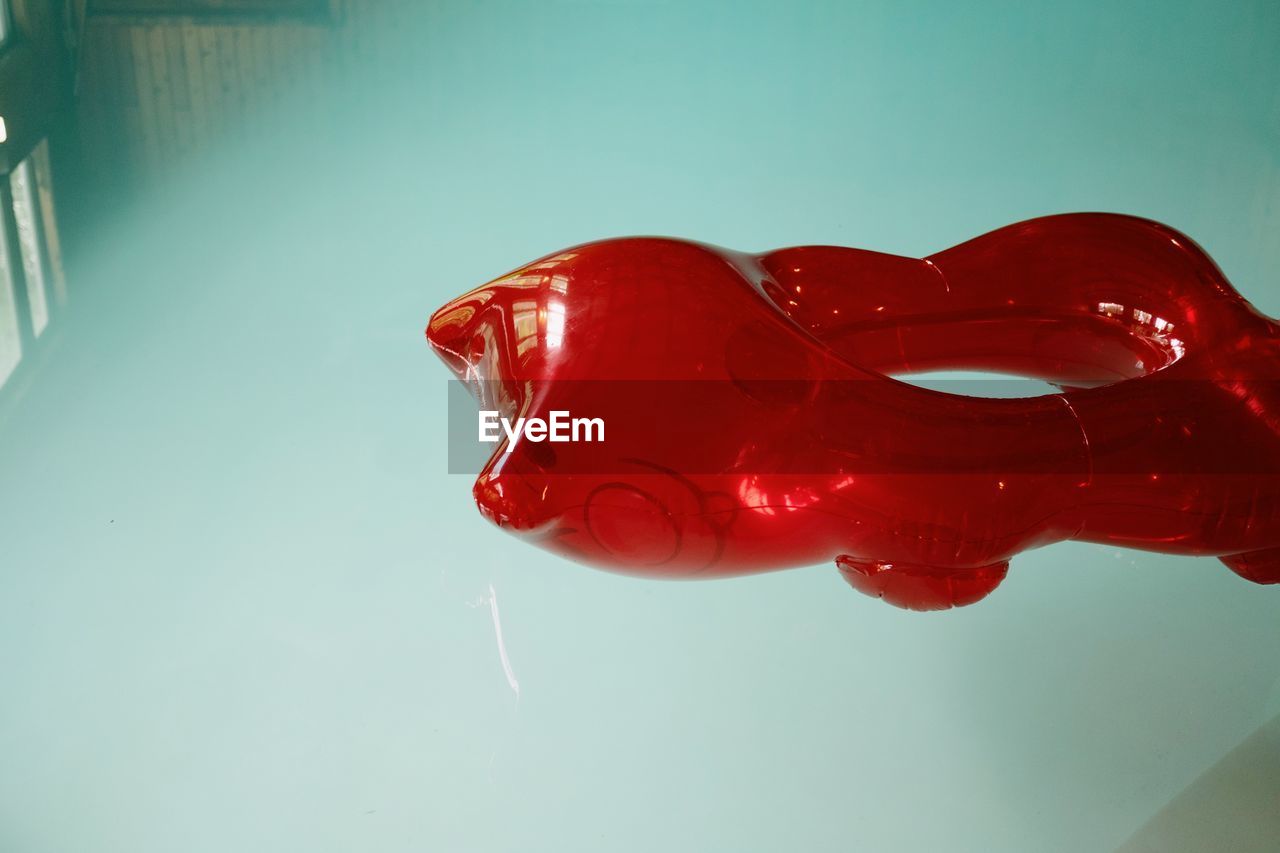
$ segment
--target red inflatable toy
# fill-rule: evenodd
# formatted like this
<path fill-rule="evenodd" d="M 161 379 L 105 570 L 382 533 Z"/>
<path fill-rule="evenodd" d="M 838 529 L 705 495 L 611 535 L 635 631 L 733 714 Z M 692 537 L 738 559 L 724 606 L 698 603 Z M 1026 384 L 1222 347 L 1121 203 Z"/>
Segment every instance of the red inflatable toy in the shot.
<path fill-rule="evenodd" d="M 541 259 L 452 301 L 432 316 L 426 335 L 437 353 L 480 399 L 497 444 L 473 491 L 483 514 L 503 528 L 573 560 L 646 576 L 723 576 L 835 561 L 851 586 L 900 606 L 925 611 L 975 603 L 1002 581 L 1013 554 L 1068 538 L 1176 554 L 1217 556 L 1239 575 L 1261 584 L 1280 581 L 1280 330 L 1236 293 L 1209 257 L 1185 235 L 1153 221 L 1108 214 L 1071 214 L 1017 223 L 921 260 L 841 247 L 799 247 L 752 255 L 673 239 L 627 238 L 587 244 Z M 1005 399 L 947 393 L 908 384 L 892 377 L 942 369 L 972 369 L 1032 377 L 1055 384 L 1061 393 Z"/>

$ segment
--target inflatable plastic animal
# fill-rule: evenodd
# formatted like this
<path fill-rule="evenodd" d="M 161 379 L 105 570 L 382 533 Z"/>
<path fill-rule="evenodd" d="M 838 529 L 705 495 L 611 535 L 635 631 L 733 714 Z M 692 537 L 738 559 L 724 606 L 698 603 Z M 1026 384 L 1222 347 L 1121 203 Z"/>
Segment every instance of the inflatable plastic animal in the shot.
<path fill-rule="evenodd" d="M 808 246 L 753 255 L 675 239 L 625 238 L 586 244 L 545 257 L 451 301 L 432 316 L 426 334 L 433 348 L 487 410 L 494 453 L 474 484 L 481 512 L 505 530 L 573 560 L 639 575 L 712 577 L 835 562 L 853 587 L 910 609 L 943 609 L 980 600 L 1004 579 L 1011 556 L 1069 538 L 1168 553 L 1219 557 L 1239 575 L 1262 584 L 1280 580 L 1280 326 L 1248 305 L 1204 252 L 1184 234 L 1152 221 L 1111 214 L 1069 214 L 1020 222 L 919 260 L 838 246 Z M 993 371 L 1048 381 L 1060 392 L 1004 400 L 930 390 L 894 377 L 946 369 Z"/>

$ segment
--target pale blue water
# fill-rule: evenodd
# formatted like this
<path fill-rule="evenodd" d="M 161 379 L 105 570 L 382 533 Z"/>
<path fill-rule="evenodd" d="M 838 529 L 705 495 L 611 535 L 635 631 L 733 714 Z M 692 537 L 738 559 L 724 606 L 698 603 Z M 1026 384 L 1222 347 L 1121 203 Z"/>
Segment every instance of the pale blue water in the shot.
<path fill-rule="evenodd" d="M 1273 4 L 954 4 L 711 5 L 580 2 L 445 8 L 388 37 L 388 49 L 347 82 L 355 96 L 344 109 L 240 145 L 105 224 L 75 266 L 55 348 L 23 391 L 0 405 L 0 851 L 743 851 L 1109 851 L 1280 709 L 1280 590 L 1250 586 L 1217 563 L 1070 544 L 1021 555 L 1004 586 L 979 606 L 946 614 L 907 614 L 854 594 L 829 566 L 732 581 L 676 584 L 625 579 L 571 565 L 500 534 L 473 509 L 469 478 L 445 475 L 446 374 L 421 339 L 426 316 L 444 300 L 538 255 L 591 238 L 636 233 L 674 234 L 745 249 L 828 242 L 919 255 L 1024 217 L 1071 210 L 1113 210 L 1158 218 L 1193 235 L 1260 309 L 1280 315 L 1280 16 Z"/>

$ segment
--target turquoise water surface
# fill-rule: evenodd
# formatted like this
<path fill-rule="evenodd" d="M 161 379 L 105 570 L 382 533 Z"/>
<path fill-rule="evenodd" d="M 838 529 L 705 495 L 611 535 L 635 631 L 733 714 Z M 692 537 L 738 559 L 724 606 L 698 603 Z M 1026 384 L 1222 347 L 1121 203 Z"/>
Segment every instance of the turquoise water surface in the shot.
<path fill-rule="evenodd" d="M 344 80 L 340 110 L 293 104 L 263 131 L 140 199 L 97 229 L 70 271 L 71 298 L 55 347 L 0 415 L 0 851 L 973 851 L 1112 851 L 1280 710 L 1280 590 L 1249 585 L 1215 562 L 1064 543 L 1017 557 L 1005 584 L 980 606 L 939 614 L 904 613 L 853 593 L 831 565 L 717 583 L 653 583 L 583 569 L 501 534 L 475 512 L 468 478 L 445 473 L 446 372 L 421 339 L 427 316 L 444 301 L 523 262 L 586 239 L 665 233 L 748 250 L 826 242 L 919 256 L 1016 220 L 1060 211 L 1111 210 L 1156 218 L 1193 235 L 1260 310 L 1280 315 L 1280 7 L 1270 3 L 755 4 L 551 2 L 522 4 L 425 4 Z"/>

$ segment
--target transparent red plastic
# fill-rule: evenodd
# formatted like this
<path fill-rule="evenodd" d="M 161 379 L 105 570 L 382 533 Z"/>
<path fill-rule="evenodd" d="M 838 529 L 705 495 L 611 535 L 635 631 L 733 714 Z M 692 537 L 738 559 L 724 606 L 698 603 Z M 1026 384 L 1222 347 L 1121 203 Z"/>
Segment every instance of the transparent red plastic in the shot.
<path fill-rule="evenodd" d="M 1179 554 L 1216 556 L 1249 581 L 1280 581 L 1280 326 L 1247 304 L 1193 240 L 1157 222 L 1111 214 L 1067 214 L 1017 223 L 922 259 L 816 245 L 753 255 L 675 239 L 625 238 L 582 245 L 538 260 L 450 302 L 431 317 L 426 336 L 440 357 L 489 407 L 516 419 L 564 411 L 602 419 L 606 437 L 598 443 L 500 442 L 474 486 L 483 515 L 510 532 L 573 560 L 628 573 L 665 577 L 733 575 L 834 561 L 853 587 L 905 608 L 940 609 L 979 601 L 1005 578 L 1009 559 L 1023 550 L 1071 539 Z M 926 370 L 990 370 L 1051 382 L 1060 393 L 1002 400 L 930 390 L 895 378 Z"/>

